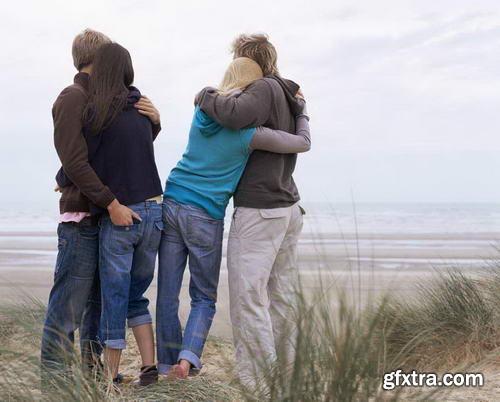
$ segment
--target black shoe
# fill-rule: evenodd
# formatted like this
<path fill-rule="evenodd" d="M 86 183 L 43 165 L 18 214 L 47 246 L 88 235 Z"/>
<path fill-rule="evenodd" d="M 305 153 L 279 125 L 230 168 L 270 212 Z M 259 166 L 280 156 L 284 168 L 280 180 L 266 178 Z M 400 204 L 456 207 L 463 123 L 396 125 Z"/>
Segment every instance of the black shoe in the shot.
<path fill-rule="evenodd" d="M 158 370 L 156 365 L 152 365 L 154 366 L 145 366 L 141 368 L 141 371 L 139 377 L 139 385 L 142 386 L 146 386 L 151 385 L 158 382 Z"/>
<path fill-rule="evenodd" d="M 122 384 L 124 380 L 124 376 L 122 374 L 118 373 L 116 377 L 113 379 L 113 383 L 114 385 L 118 385 Z"/>
<path fill-rule="evenodd" d="M 86 369 L 86 375 L 90 375 L 94 380 L 101 381 L 105 380 L 105 369 L 101 359 L 96 359 L 98 360 L 94 360 L 92 366 L 88 365 L 84 366 L 84 369 Z M 122 384 L 124 381 L 124 376 L 119 372 L 116 377 L 112 380 L 114 384 Z"/>
<path fill-rule="evenodd" d="M 87 378 L 99 378 L 102 374 L 104 370 L 103 364 L 101 360 L 101 348 L 99 344 L 94 341 L 87 341 L 83 343 L 81 351 L 82 363 L 82 370 L 84 374 Z"/>
<path fill-rule="evenodd" d="M 100 358 L 90 361 L 83 362 L 82 366 L 83 372 L 84 375 L 89 379 L 94 379 L 99 380 L 103 378 L 104 376 L 104 367 L 102 362 Z"/>

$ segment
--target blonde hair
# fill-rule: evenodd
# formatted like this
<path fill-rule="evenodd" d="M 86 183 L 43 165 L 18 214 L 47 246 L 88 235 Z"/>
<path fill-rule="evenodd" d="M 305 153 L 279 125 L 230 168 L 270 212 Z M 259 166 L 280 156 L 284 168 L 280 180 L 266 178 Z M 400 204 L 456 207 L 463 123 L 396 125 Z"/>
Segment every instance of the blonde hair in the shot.
<path fill-rule="evenodd" d="M 255 81 L 264 77 L 261 67 L 253 60 L 246 57 L 240 57 L 233 60 L 227 69 L 218 90 L 220 94 L 225 94 L 234 89 L 243 89 Z"/>
<path fill-rule="evenodd" d="M 277 67 L 277 53 L 275 48 L 271 43 L 267 34 L 261 33 L 246 35 L 248 34 L 240 34 L 233 42 L 231 48 L 235 58 L 242 57 L 246 57 L 250 58 L 258 63 L 262 69 L 264 75 L 279 75 L 279 71 Z"/>
<path fill-rule="evenodd" d="M 94 60 L 95 54 L 97 50 L 101 46 L 112 42 L 107 36 L 100 32 L 90 29 L 86 29 L 74 38 L 72 46 L 72 53 L 74 66 L 80 71 L 84 67 L 90 65 Z"/>

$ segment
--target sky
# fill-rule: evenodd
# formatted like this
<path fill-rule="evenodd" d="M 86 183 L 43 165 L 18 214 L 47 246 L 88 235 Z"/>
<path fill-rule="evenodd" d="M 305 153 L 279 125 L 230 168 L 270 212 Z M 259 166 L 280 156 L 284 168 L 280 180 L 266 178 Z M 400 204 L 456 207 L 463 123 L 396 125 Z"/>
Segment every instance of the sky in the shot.
<path fill-rule="evenodd" d="M 313 143 L 310 153 L 300 155 L 295 175 L 303 200 L 329 202 L 500 202 L 500 2 L 496 0 L 401 0 L 251 1 L 101 1 L 18 1 L 2 4 L 0 82 L 3 92 L 0 102 L 1 123 L 0 180 L 2 191 L 0 206 L 28 200 L 38 206 L 57 205 L 57 195 L 53 193 L 54 179 L 59 163 L 53 147 L 51 107 L 59 92 L 72 82 L 75 71 L 71 57 L 71 42 L 77 33 L 88 27 L 102 31 L 131 51 L 135 69 L 135 85 L 155 103 L 161 113 L 163 130 L 155 145 L 156 159 L 163 181 L 181 156 L 187 141 L 195 94 L 206 85 L 217 85 L 231 59 L 230 42 L 239 33 L 266 32 L 277 49 L 281 74 L 299 83 L 308 102 Z"/>

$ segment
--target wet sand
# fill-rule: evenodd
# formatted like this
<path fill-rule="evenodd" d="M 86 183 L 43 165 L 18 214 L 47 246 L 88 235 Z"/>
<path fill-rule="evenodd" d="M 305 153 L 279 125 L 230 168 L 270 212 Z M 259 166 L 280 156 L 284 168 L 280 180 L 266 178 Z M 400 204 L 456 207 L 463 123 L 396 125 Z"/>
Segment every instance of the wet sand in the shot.
<path fill-rule="evenodd" d="M 496 260 L 498 256 L 496 247 L 500 234 L 492 233 L 458 234 L 401 234 L 397 235 L 351 234 L 320 234 L 303 233 L 299 247 L 299 267 L 304 288 L 314 294 L 322 287 L 330 289 L 332 298 L 343 291 L 355 302 L 362 303 L 389 292 L 410 295 L 418 281 L 432 278 L 436 273 L 449 266 L 458 267 L 471 274 L 479 272 L 481 267 Z M 54 232 L 0 232 L 0 305 L 14 303 L 27 296 L 46 302 L 51 287 L 57 244 Z M 232 336 L 229 317 L 228 294 L 226 262 L 224 253 L 219 288 L 219 299 L 212 334 L 228 339 Z M 188 291 L 189 275 L 186 274 L 181 295 L 181 316 L 184 321 L 189 310 L 189 300 Z M 148 293 L 154 311 L 157 290 L 156 277 Z"/>

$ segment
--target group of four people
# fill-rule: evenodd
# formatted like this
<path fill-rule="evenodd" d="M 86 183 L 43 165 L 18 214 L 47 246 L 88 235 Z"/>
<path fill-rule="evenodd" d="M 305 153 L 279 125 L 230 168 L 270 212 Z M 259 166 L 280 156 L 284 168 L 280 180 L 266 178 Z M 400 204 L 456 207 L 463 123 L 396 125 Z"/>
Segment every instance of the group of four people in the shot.
<path fill-rule="evenodd" d="M 299 195 L 292 177 L 298 153 L 310 150 L 310 131 L 303 97 L 296 83 L 279 77 L 276 51 L 265 34 L 241 35 L 233 43 L 234 57 L 218 88 L 207 87 L 197 94 L 187 147 L 181 159 L 171 172 L 163 190 L 155 161 L 153 142 L 161 130 L 159 113 L 154 105 L 133 86 L 134 72 L 129 51 L 99 32 L 87 29 L 74 39 L 72 53 L 77 73 L 73 84 L 62 91 L 53 107 L 54 141 L 62 166 L 56 177 L 57 190 L 61 192 L 57 259 L 42 340 L 42 372 L 46 381 L 67 372 L 74 340 L 74 332 L 79 328 L 83 365 L 88 373 L 100 373 L 118 383 L 122 380 L 119 370 L 121 352 L 126 346 L 126 326 L 132 328 L 142 360 L 138 383 L 146 385 L 156 382 L 160 373 L 175 378 L 184 378 L 201 370 L 201 355 L 214 317 L 221 262 L 225 212 L 230 199 L 234 196 L 234 208 L 228 242 L 227 265 L 229 278 L 230 310 L 235 345 L 238 377 L 246 386 L 254 386 L 262 375 L 262 362 L 274 363 L 280 350 L 289 364 L 294 360 L 292 306 L 298 277 L 297 248 L 304 210 L 299 206 Z M 189 266 L 191 310 L 183 332 L 178 315 L 180 290 L 187 261 Z M 153 280 L 157 253 L 159 257 L 156 321 L 157 358 L 151 317 L 145 293 Z"/>

